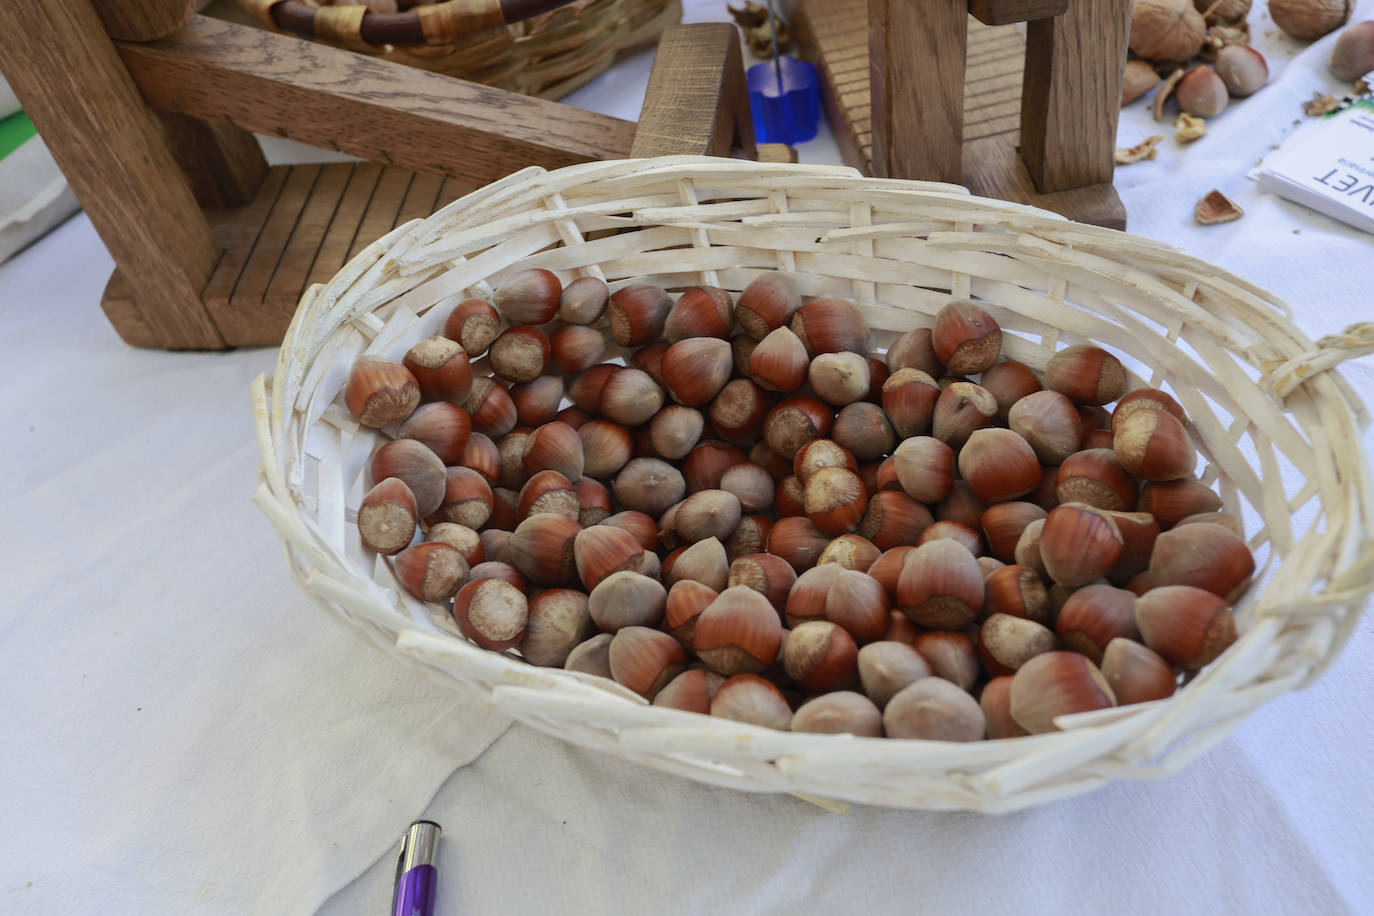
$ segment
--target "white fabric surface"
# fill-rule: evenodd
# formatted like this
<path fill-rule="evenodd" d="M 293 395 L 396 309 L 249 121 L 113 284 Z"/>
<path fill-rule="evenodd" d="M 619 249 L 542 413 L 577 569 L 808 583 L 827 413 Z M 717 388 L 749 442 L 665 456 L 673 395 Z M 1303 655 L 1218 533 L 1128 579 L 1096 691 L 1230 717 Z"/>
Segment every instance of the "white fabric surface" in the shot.
<path fill-rule="evenodd" d="M 1234 736 L 1181 775 L 1160 784 L 1119 784 L 1082 798 L 1003 818 L 858 809 L 844 819 L 788 797 L 749 796 L 685 782 L 515 726 L 472 765 L 452 773 L 505 727 L 379 654 L 310 605 L 291 584 L 273 535 L 250 503 L 255 459 L 247 382 L 273 364 L 270 350 L 188 355 L 132 350 L 120 343 L 95 305 L 112 264 L 84 217 L 77 218 L 0 268 L 0 315 L 12 369 L 0 386 L 0 468 L 10 485 L 0 499 L 0 544 L 7 598 L 0 605 L 0 819 L 9 840 L 0 868 L 0 912 L 383 913 L 389 904 L 393 846 L 405 824 L 422 813 L 442 823 L 440 913 L 768 912 L 1179 911 L 1354 913 L 1374 908 L 1374 798 L 1366 768 L 1374 752 L 1374 717 L 1367 700 L 1374 626 L 1367 617 L 1335 667 L 1312 688 L 1267 705 Z M 1374 240 L 1296 206 L 1257 196 L 1242 175 L 1324 78 L 1324 44 L 1293 60 L 1275 86 L 1216 120 L 1205 142 L 1117 172 L 1133 231 L 1169 240 L 1269 287 L 1294 305 L 1298 323 L 1314 337 L 1373 315 Z M 571 101 L 633 118 L 652 57 L 646 53 L 596 80 Z M 1240 223 L 1200 230 L 1191 224 L 1192 203 L 1218 186 L 1248 209 Z M 1365 397 L 1374 397 L 1374 374 L 1367 360 L 1344 370 Z M 801 149 L 804 161 L 835 161 L 828 137 Z M 689 18 L 721 18 L 723 3 L 689 3 Z M 1123 121 L 1123 142 L 1151 132 L 1133 111 Z"/>

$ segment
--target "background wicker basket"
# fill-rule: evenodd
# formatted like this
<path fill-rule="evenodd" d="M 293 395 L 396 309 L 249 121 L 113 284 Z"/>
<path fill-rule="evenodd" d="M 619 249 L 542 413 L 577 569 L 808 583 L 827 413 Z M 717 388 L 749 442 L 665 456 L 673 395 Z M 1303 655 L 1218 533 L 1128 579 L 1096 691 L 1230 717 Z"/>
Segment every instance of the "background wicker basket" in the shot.
<path fill-rule="evenodd" d="M 619 52 L 655 44 L 663 31 L 681 20 L 681 0 L 576 0 L 553 11 L 498 29 L 473 29 L 474 22 L 460 10 L 454 15 L 422 16 L 425 35 L 417 44 L 394 41 L 371 44 L 363 39 L 364 6 L 327 6 L 304 0 L 313 10 L 313 40 L 454 77 L 544 98 L 557 99 L 578 88 L 610 67 Z M 279 29 L 271 11 L 281 0 L 236 0 L 240 7 L 266 28 Z M 461 7 L 462 0 L 416 6 L 416 13 Z"/>
<path fill-rule="evenodd" d="M 257 502 L 283 538 L 293 576 L 324 608 L 357 626 L 386 651 L 480 701 L 552 734 L 698 780 L 730 787 L 902 807 L 1007 811 L 1087 791 L 1115 778 L 1154 779 L 1178 770 L 1229 734 L 1260 704 L 1319 675 L 1349 636 L 1374 585 L 1374 494 L 1357 435 L 1369 419 L 1359 399 L 1332 367 L 1345 358 L 1374 351 L 1374 325 L 1362 324 L 1313 345 L 1287 319 L 1285 306 L 1260 289 L 1159 242 L 1069 222 L 1046 212 L 972 196 L 954 186 L 863 178 L 849 169 L 680 157 L 525 170 L 393 231 L 358 255 L 326 286 L 308 291 L 282 346 L 275 376 L 253 384 L 262 457 Z M 790 734 L 658 708 L 611 683 L 480 650 L 459 637 L 445 609 L 414 601 L 397 586 L 386 562 L 363 551 L 350 521 L 361 498 L 364 467 L 381 438 L 356 424 L 337 402 L 349 368 L 363 352 L 399 359 L 412 342 L 437 332 L 452 305 L 469 295 L 488 296 L 504 276 L 535 265 L 563 276 L 600 275 L 615 288 L 643 279 L 676 291 L 702 282 L 737 292 L 764 269 L 793 271 L 806 295 L 846 296 L 859 304 L 879 350 L 898 333 L 927 322 L 951 296 L 981 298 L 1003 327 L 1005 354 L 1041 370 L 1055 349 L 1088 339 L 1113 349 L 1131 369 L 1129 388 L 1150 384 L 1169 390 L 1188 411 L 1209 484 L 1217 484 L 1228 509 L 1242 517 L 1261 572 L 1235 610 L 1243 638 L 1169 700 L 1061 718 L 1062 733 L 968 744 Z"/>

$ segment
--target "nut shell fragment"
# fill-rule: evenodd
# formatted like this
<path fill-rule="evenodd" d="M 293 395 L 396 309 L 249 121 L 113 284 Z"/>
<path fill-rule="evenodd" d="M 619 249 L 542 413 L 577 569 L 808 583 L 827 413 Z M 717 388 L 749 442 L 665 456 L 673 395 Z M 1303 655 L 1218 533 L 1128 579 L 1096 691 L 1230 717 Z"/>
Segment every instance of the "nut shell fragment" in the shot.
<path fill-rule="evenodd" d="M 1207 194 L 1197 205 L 1195 209 L 1195 219 L 1198 224 L 1209 225 L 1224 223 L 1234 221 L 1243 216 L 1244 211 L 1237 205 L 1219 191 L 1214 189 Z"/>

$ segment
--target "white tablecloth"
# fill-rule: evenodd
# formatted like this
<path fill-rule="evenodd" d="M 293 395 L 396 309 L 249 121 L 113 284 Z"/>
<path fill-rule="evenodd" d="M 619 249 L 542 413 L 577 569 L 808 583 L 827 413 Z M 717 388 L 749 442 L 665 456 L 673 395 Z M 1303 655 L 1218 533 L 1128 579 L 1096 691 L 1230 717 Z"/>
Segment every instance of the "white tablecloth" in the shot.
<path fill-rule="evenodd" d="M 841 818 L 794 799 L 714 790 L 568 745 L 516 725 L 469 766 L 453 771 L 503 730 L 502 719 L 458 710 L 461 700 L 381 656 L 308 603 L 291 584 L 275 539 L 250 503 L 256 455 L 246 385 L 274 362 L 270 350 L 176 354 L 125 348 L 96 307 L 112 262 L 82 215 L 0 268 L 0 314 L 9 369 L 0 385 L 0 544 L 5 584 L 0 609 L 0 819 L 7 841 L 0 862 L 0 912 L 383 913 L 389 904 L 393 846 L 407 822 L 423 814 L 443 823 L 440 913 L 1113 911 L 1370 912 L 1374 905 L 1374 796 L 1367 770 L 1374 753 L 1374 717 L 1368 701 L 1374 626 L 1366 619 L 1333 669 L 1314 687 L 1271 703 L 1192 768 L 1162 784 L 1117 784 L 1086 797 L 1003 818 L 861 809 Z M 1171 241 L 1268 287 L 1294 305 L 1298 324 L 1314 338 L 1374 313 L 1374 241 L 1321 216 L 1256 193 L 1242 175 L 1291 122 L 1312 90 L 1333 88 L 1320 65 L 1330 40 L 1294 60 L 1257 8 L 1254 21 L 1277 75 L 1273 86 L 1215 121 L 1210 138 L 1184 151 L 1167 140 L 1159 160 L 1118 170 L 1132 231 Z M 640 54 L 579 92 L 572 102 L 634 118 L 652 56 Z M 1204 229 L 1192 225 L 1192 203 L 1217 186 L 1248 210 L 1240 223 Z M 1123 143 L 1158 131 L 1138 109 L 1123 118 Z M 1366 361 L 1345 371 L 1365 397 L 1374 396 L 1374 373 Z M 801 149 L 804 161 L 836 161 L 825 137 Z M 689 18 L 720 18 L 722 3 L 689 3 Z"/>

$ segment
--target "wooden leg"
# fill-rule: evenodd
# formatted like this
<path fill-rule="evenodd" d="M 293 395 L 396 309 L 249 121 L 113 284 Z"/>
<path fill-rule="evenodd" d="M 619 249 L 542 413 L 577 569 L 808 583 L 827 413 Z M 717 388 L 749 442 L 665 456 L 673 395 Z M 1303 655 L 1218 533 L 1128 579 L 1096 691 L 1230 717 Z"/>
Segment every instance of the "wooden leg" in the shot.
<path fill-rule="evenodd" d="M 161 126 L 136 89 L 89 0 L 26 0 L 0 3 L 0 65 L 109 250 L 134 289 L 142 322 L 163 348 L 218 348 L 224 344 L 199 297 L 218 257 L 212 233 L 168 145 Z"/>
<path fill-rule="evenodd" d="M 158 115 L 173 151 L 189 181 L 197 201 L 203 207 L 221 207 L 242 205 L 251 201 L 267 170 L 267 163 L 253 134 L 229 124 L 209 124 L 176 112 L 158 111 Z"/>
<path fill-rule="evenodd" d="M 740 148 L 751 159 L 757 156 L 737 30 L 725 22 L 674 26 L 662 33 L 630 155 L 636 157 L 683 154 L 729 156 L 733 148 Z"/>
<path fill-rule="evenodd" d="M 1028 21 L 1056 16 L 1062 14 L 1068 6 L 1069 0 L 969 0 L 969 13 L 986 25 L 1003 25 Z"/>
<path fill-rule="evenodd" d="M 872 169 L 874 176 L 942 181 L 960 183 L 962 176 L 964 89 L 968 11 L 968 0 L 869 0 L 869 35 L 872 112 Z"/>
<path fill-rule="evenodd" d="M 1021 155 L 1039 192 L 1054 192 L 1113 180 L 1115 139 L 1132 0 L 1071 0 L 1064 15 L 1028 24 L 1027 51 L 1022 107 Z"/>

